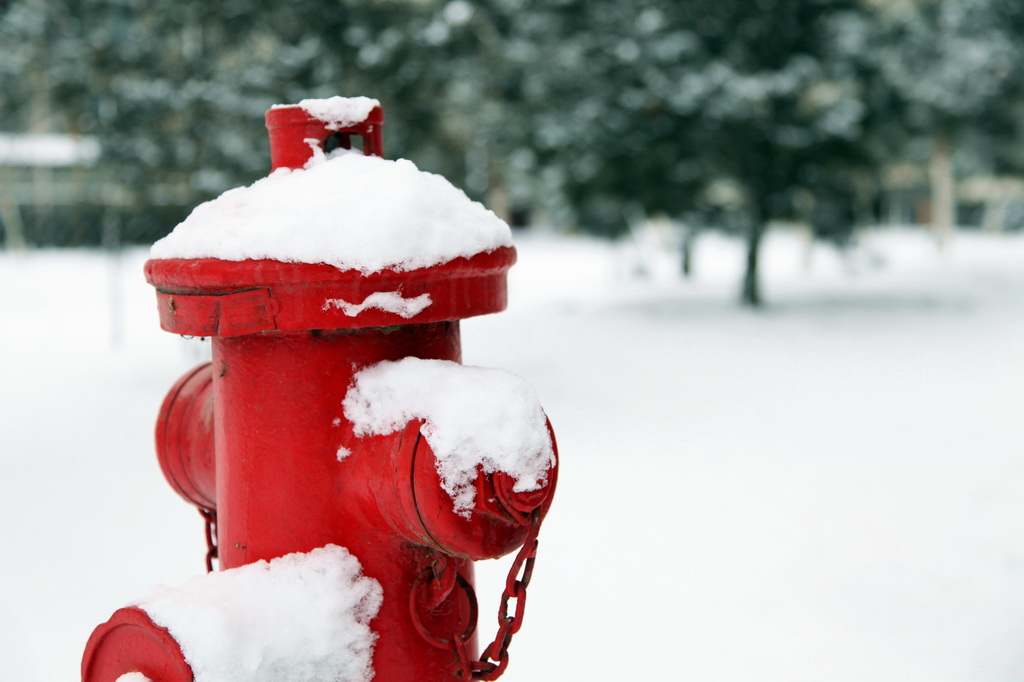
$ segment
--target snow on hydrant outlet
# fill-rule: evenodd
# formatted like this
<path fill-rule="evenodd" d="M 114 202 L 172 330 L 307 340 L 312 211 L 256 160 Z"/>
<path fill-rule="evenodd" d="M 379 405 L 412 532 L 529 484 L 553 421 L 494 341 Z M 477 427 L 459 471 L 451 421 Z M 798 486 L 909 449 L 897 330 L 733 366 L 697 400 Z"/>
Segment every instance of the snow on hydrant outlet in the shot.
<path fill-rule="evenodd" d="M 463 366 L 455 362 L 408 357 L 396 362 L 385 361 L 363 369 L 358 373 L 343 403 L 345 416 L 353 425 L 355 435 L 386 435 L 396 432 L 416 418 L 424 422 L 421 432 L 434 453 L 442 487 L 452 499 L 454 510 L 468 516 L 476 500 L 475 482 L 478 470 L 490 474 L 501 472 L 514 479 L 513 491 L 535 491 L 544 488 L 547 474 L 554 463 L 553 446 L 542 410 L 531 387 L 518 377 L 502 370 Z"/>
<path fill-rule="evenodd" d="M 169 235 L 153 245 L 144 275 L 156 289 L 161 328 L 176 334 L 211 337 L 212 360 L 188 372 L 172 387 L 157 414 L 157 459 L 168 483 L 206 519 L 208 572 L 177 588 L 161 587 L 116 613 L 89 638 L 82 663 L 83 682 L 381 682 L 495 679 L 505 671 L 513 636 L 520 628 L 542 521 L 552 501 L 558 470 L 554 435 L 532 387 L 508 372 L 461 365 L 460 319 L 504 310 L 507 298 L 506 275 L 516 258 L 508 225 L 439 176 L 419 171 L 411 161 L 383 159 L 383 110 L 372 98 L 334 98 L 273 106 L 267 113 L 272 168 L 269 176 L 199 206 Z M 473 564 L 517 553 L 498 604 L 497 634 L 478 632 Z"/>

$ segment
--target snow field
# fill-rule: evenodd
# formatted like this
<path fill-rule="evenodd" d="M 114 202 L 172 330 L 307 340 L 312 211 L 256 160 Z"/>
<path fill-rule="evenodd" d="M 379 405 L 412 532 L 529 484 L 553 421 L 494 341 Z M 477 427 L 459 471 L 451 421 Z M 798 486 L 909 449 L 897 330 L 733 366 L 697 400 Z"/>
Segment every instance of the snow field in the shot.
<path fill-rule="evenodd" d="M 1012 680 L 1022 675 L 1024 618 L 1024 434 L 1020 426 L 1024 380 L 1024 253 L 1022 241 L 961 237 L 952 253 L 941 255 L 918 232 L 873 234 L 851 258 L 889 263 L 854 270 L 831 248 L 816 246 L 808 272 L 799 235 L 774 233 L 764 247 L 766 311 L 752 313 L 732 307 L 743 257 L 740 244 L 717 236 L 698 239 L 693 283 L 676 279 L 677 258 L 654 248 L 647 251 L 649 279 L 631 280 L 636 249 L 613 252 L 599 245 L 523 243 L 508 314 L 463 323 L 466 362 L 503 366 L 533 381 L 554 426 L 562 463 L 558 496 L 544 527 L 523 639 L 513 645 L 512 679 L 619 680 L 623 679 L 740 680 Z M 515 308 L 524 297 L 537 305 Z M 479 589 L 484 613 L 488 591 Z"/>
<path fill-rule="evenodd" d="M 732 240 L 710 234 L 696 241 L 694 280 L 681 282 L 664 234 L 614 246 L 592 240 L 530 236 L 519 239 L 508 312 L 463 322 L 464 362 L 508 370 L 532 383 L 554 427 L 561 457 L 558 495 L 543 528 L 524 627 L 513 642 L 507 681 L 669 679 L 712 681 L 1017 681 L 1024 673 L 1024 371 L 1024 239 L 962 234 L 943 255 L 916 231 L 871 233 L 847 258 L 822 245 L 808 251 L 798 235 L 776 231 L 764 246 L 766 310 L 752 313 L 734 306 L 742 248 Z M 0 580 L 0 650 L 7 678 L 35 682 L 74 678 L 91 628 L 159 584 L 179 585 L 203 571 L 202 519 L 164 483 L 153 453 L 152 432 L 159 402 L 178 376 L 203 358 L 206 345 L 159 331 L 152 290 L 141 277 L 144 249 L 112 259 L 100 253 L 47 251 L 0 255 L 0 306 L 6 322 L 0 387 L 1 541 L 6 556 Z M 491 637 L 508 559 L 477 564 L 481 643 Z"/>

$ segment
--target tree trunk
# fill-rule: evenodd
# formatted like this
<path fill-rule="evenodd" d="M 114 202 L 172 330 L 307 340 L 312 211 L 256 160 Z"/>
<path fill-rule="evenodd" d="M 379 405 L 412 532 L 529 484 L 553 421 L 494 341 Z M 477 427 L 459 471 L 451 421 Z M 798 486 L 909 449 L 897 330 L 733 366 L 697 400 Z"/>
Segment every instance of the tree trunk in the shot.
<path fill-rule="evenodd" d="M 685 278 L 689 278 L 692 274 L 692 260 L 693 244 L 695 237 L 695 229 L 688 227 L 684 228 L 682 244 L 682 259 L 681 266 L 682 274 Z"/>
<path fill-rule="evenodd" d="M 10 190 L 9 173 L 5 172 L 0 180 L 0 223 L 3 227 L 4 235 L 4 244 L 7 249 L 13 251 L 23 250 L 25 246 L 24 228 L 18 203 Z"/>
<path fill-rule="evenodd" d="M 741 294 L 741 303 L 745 306 L 756 308 L 762 306 L 758 268 L 760 243 L 765 230 L 765 225 L 762 218 L 758 215 L 753 217 L 747 232 L 747 242 L 746 265 Z"/>
<path fill-rule="evenodd" d="M 931 188 L 931 225 L 941 249 L 945 249 L 948 245 L 954 229 L 956 208 L 954 188 L 954 180 L 949 135 L 940 129 L 933 134 L 931 155 L 928 166 Z"/>
<path fill-rule="evenodd" d="M 995 234 L 1002 234 L 1005 229 L 1005 220 L 1009 202 L 1008 198 L 1001 197 L 1000 198 L 986 202 L 984 213 L 984 226 L 986 231 Z"/>

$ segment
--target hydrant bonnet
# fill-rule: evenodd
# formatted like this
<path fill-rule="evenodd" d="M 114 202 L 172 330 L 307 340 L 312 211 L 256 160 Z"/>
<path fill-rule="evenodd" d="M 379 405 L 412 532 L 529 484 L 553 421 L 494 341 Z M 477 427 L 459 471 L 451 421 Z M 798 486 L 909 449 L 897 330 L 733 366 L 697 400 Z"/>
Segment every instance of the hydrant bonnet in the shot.
<path fill-rule="evenodd" d="M 330 122 L 316 119 L 300 106 L 271 108 L 266 119 L 271 127 L 276 170 L 253 185 L 231 191 L 199 207 L 168 236 L 154 244 L 146 270 L 147 279 L 157 287 L 162 328 L 184 335 L 229 336 L 274 330 L 358 328 L 451 320 L 500 311 L 507 303 L 506 272 L 516 259 L 509 226 L 437 175 L 421 172 L 409 161 L 390 161 L 349 151 L 324 152 L 323 145 L 337 135 L 365 134 L 367 155 L 378 149 L 383 114 L 375 106 L 366 121 L 333 132 Z"/>

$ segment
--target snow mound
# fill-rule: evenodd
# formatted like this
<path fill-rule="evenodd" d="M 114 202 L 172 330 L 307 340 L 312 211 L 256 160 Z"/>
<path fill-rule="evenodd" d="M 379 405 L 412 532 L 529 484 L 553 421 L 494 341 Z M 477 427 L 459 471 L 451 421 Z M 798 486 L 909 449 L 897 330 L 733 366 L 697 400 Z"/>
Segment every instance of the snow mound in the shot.
<path fill-rule="evenodd" d="M 363 576 L 360 562 L 342 547 L 328 545 L 306 554 L 298 553 L 198 577 L 177 588 L 160 587 L 137 604 L 158 625 L 166 628 L 179 644 L 198 682 L 365 682 L 373 678 L 372 649 L 377 635 L 367 626 L 380 608 L 383 593 L 377 580 Z"/>
<path fill-rule="evenodd" d="M 304 169 L 281 168 L 249 186 L 230 190 L 215 199 L 200 205 L 168 235 L 151 246 L 150 256 L 155 259 L 191 258 L 215 258 L 226 260 L 271 259 L 286 262 L 325 263 L 343 270 L 355 270 L 368 274 L 387 269 L 407 272 L 512 245 L 510 226 L 481 204 L 470 199 L 440 175 L 422 172 L 409 160 L 388 160 L 343 149 L 327 155 L 314 145 L 314 155 Z"/>
<path fill-rule="evenodd" d="M 368 367 L 357 373 L 343 403 L 345 417 L 352 423 L 356 436 L 385 435 L 396 432 L 416 418 L 424 421 L 421 431 L 434 453 L 442 486 L 452 499 L 456 513 L 468 514 L 475 501 L 475 482 L 478 466 L 486 473 L 505 472 L 515 480 L 514 490 L 520 492 L 536 490 L 543 486 L 548 472 L 555 462 L 553 446 L 536 393 L 524 380 L 504 370 L 464 366 L 454 362 L 409 357 L 396 362 L 384 361 Z"/>

